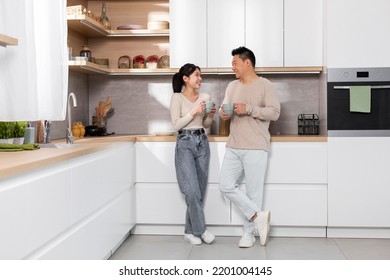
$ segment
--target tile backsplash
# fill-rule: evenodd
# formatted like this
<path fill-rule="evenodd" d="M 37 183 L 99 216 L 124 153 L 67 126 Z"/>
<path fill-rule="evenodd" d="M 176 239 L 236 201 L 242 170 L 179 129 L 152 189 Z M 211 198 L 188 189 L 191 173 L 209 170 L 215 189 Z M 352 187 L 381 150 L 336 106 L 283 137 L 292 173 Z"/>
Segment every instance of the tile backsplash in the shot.
<path fill-rule="evenodd" d="M 79 106 L 72 111 L 72 120 L 81 121 L 85 124 L 91 124 L 91 120 L 99 101 L 105 101 L 109 95 L 112 100 L 112 105 L 115 110 L 113 115 L 108 120 L 107 131 L 119 134 L 152 134 L 156 132 L 173 131 L 170 119 L 169 105 L 172 94 L 171 76 L 117 76 L 89 75 L 71 72 L 69 80 L 69 92 L 74 91 L 77 95 Z M 321 122 L 321 134 L 326 134 L 326 112 L 325 99 L 326 86 L 324 74 L 269 74 L 263 76 L 273 82 L 278 92 L 282 108 L 279 120 L 271 124 L 270 130 L 272 134 L 298 134 L 297 119 L 299 114 L 319 114 Z M 200 91 L 210 94 L 217 105 L 221 105 L 228 83 L 234 79 L 234 75 L 203 75 L 203 81 Z M 66 122 L 57 122 L 53 128 L 52 139 L 63 138 L 64 133 L 58 133 L 57 129 L 66 131 Z M 219 118 L 216 114 L 211 129 L 211 134 L 218 134 L 219 128 Z"/>

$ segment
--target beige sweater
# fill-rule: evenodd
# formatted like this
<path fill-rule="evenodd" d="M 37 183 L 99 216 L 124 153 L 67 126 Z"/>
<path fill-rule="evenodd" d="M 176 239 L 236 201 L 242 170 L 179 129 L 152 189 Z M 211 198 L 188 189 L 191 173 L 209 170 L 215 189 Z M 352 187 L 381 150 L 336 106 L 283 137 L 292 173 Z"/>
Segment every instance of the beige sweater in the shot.
<path fill-rule="evenodd" d="M 230 103 L 245 103 L 248 115 L 233 115 L 231 119 L 230 132 L 226 146 L 230 148 L 245 149 L 254 149 L 269 150 L 270 143 L 269 122 L 278 120 L 280 113 L 280 103 L 278 100 L 277 93 L 270 81 L 264 78 L 260 77 L 250 84 L 243 84 L 238 80 L 230 82 L 227 88 L 223 104 Z"/>
<path fill-rule="evenodd" d="M 205 93 L 199 93 L 199 98 L 193 103 L 180 93 L 174 93 L 172 96 L 170 105 L 171 121 L 173 126 L 175 130 L 185 129 L 189 129 L 210 128 L 213 119 L 208 117 L 204 112 L 196 114 L 193 118 L 191 115 L 190 111 L 202 101 L 210 100 L 210 96 Z"/>

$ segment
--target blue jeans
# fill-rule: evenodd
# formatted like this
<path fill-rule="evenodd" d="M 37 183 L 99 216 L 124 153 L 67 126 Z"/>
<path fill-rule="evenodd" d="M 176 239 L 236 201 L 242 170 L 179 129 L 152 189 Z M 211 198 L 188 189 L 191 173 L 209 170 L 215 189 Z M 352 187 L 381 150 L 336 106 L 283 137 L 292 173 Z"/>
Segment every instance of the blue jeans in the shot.
<path fill-rule="evenodd" d="M 244 232 L 250 233 L 254 233 L 254 224 L 251 220 L 254 214 L 262 210 L 264 184 L 268 158 L 268 152 L 261 150 L 248 150 L 227 148 L 222 165 L 220 176 L 220 183 L 219 188 L 222 193 L 226 197 L 243 213 L 246 218 L 244 225 Z M 243 176 L 245 176 L 246 192 L 244 192 L 238 188 L 238 184 Z"/>
<path fill-rule="evenodd" d="M 185 222 L 185 233 L 198 236 L 204 233 L 206 229 L 203 206 L 207 186 L 210 155 L 209 143 L 206 134 L 201 134 L 197 135 L 191 134 L 178 134 L 177 139 L 175 153 L 175 160 L 176 174 L 180 189 L 180 191 L 184 194 L 187 207 Z"/>

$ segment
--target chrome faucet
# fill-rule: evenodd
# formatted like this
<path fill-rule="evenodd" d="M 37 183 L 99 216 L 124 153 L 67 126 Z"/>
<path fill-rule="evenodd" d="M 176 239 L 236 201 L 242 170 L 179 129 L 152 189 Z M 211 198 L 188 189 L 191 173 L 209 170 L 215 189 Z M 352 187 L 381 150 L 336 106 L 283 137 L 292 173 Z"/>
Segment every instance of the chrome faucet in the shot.
<path fill-rule="evenodd" d="M 72 132 L 72 128 L 71 113 L 70 100 L 73 99 L 73 106 L 74 108 L 77 107 L 77 99 L 74 93 L 72 92 L 71 92 L 68 97 L 67 107 L 68 121 L 67 133 L 66 138 L 66 142 L 72 144 L 74 141 L 74 137 Z"/>

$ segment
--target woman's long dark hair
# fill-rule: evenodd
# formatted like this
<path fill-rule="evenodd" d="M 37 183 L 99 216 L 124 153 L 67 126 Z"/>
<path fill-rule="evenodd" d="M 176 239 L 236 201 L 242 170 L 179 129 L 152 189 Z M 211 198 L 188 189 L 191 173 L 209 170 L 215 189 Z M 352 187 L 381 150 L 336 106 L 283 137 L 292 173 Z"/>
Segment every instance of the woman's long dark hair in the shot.
<path fill-rule="evenodd" d="M 181 67 L 178 73 L 175 73 L 172 79 L 172 85 L 174 93 L 181 93 L 183 85 L 184 85 L 183 77 L 185 76 L 188 77 L 198 69 L 200 71 L 201 71 L 200 67 L 190 63 L 187 63 Z"/>

